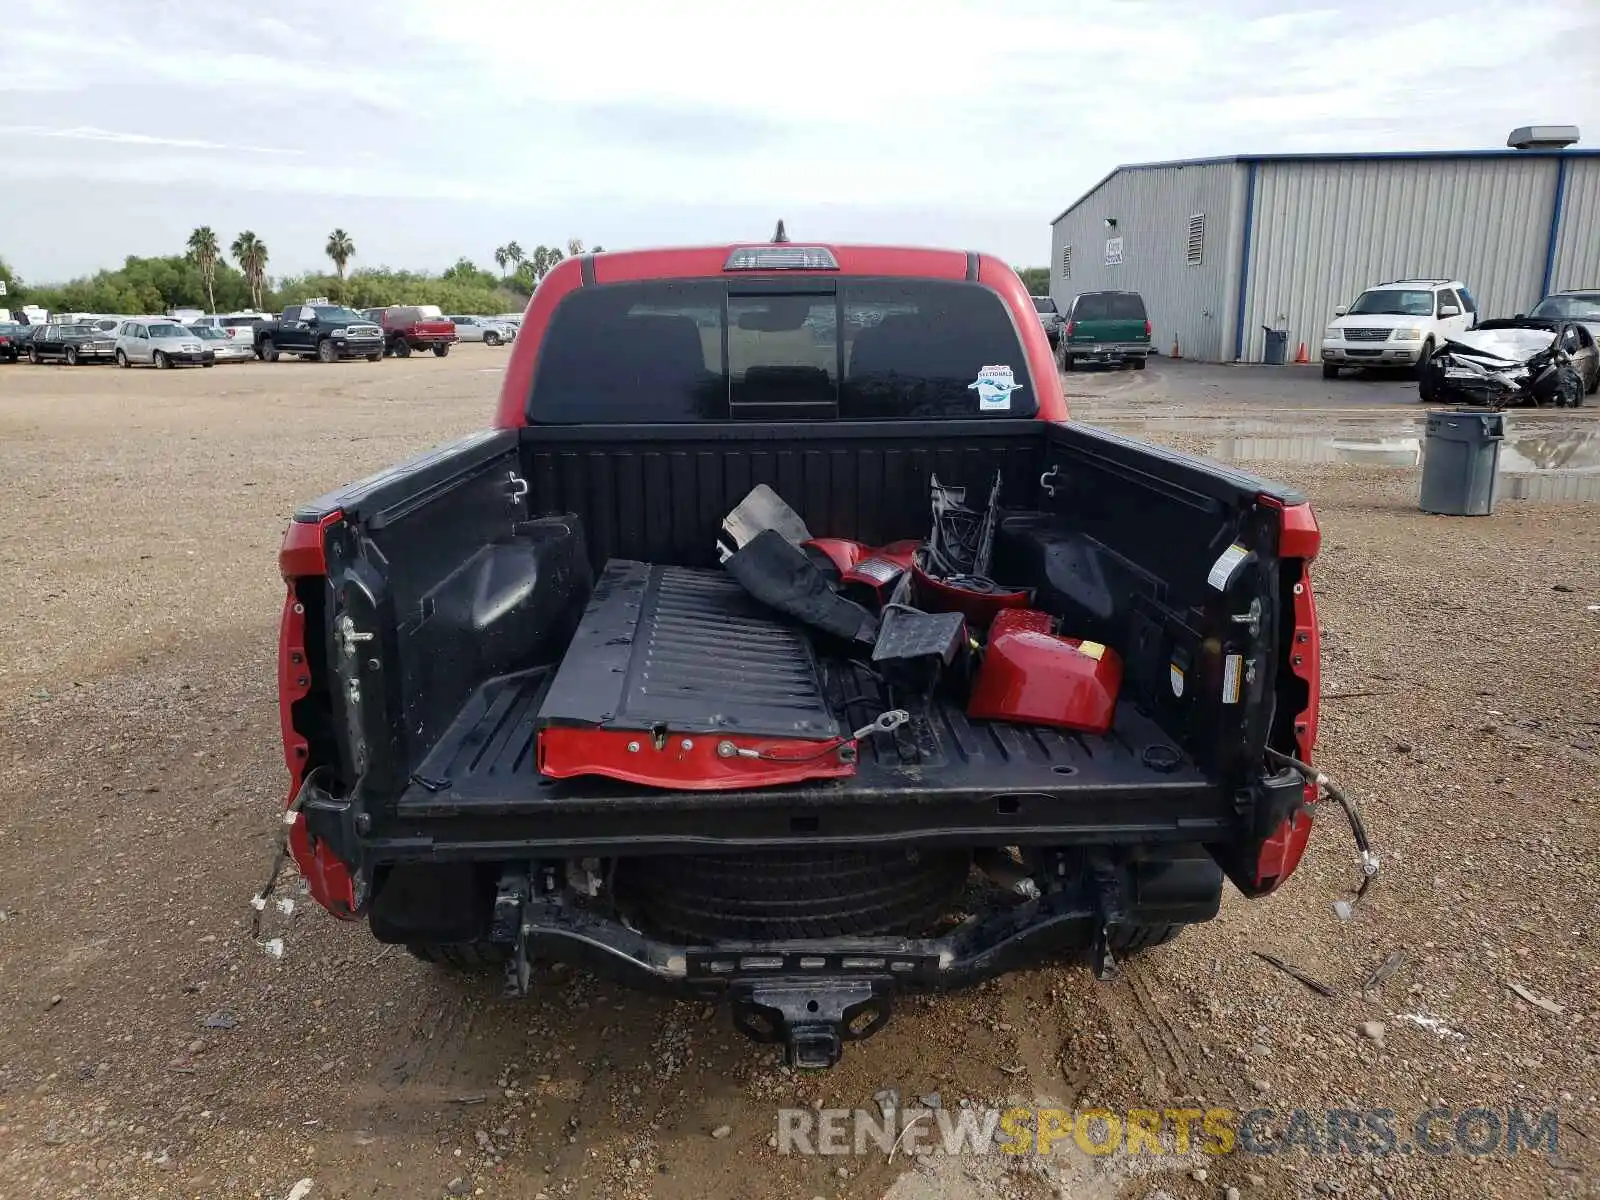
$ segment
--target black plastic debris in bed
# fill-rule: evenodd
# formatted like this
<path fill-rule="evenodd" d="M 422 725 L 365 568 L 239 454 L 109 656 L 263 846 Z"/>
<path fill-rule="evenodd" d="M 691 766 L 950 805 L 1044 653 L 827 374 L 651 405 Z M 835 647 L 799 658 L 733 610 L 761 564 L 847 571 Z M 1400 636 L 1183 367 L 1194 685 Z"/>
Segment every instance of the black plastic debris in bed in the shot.
<path fill-rule="evenodd" d="M 572 642 L 541 704 L 537 720 L 540 771 L 551 778 L 597 775 L 659 786 L 706 789 L 754 786 L 851 773 L 856 750 L 826 702 L 817 660 L 805 632 L 773 615 L 723 572 L 614 560 L 606 564 Z"/>

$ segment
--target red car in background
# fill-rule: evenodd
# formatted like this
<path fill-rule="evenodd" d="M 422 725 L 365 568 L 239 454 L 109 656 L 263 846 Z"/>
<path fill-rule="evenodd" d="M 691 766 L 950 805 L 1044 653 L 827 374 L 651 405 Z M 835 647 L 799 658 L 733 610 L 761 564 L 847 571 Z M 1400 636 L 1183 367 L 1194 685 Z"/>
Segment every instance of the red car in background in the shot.
<path fill-rule="evenodd" d="M 444 357 L 459 339 L 454 326 L 436 305 L 413 305 L 365 309 L 363 314 L 383 329 L 385 338 L 385 353 L 407 358 L 413 351 L 422 352 L 430 350 L 438 357 Z"/>

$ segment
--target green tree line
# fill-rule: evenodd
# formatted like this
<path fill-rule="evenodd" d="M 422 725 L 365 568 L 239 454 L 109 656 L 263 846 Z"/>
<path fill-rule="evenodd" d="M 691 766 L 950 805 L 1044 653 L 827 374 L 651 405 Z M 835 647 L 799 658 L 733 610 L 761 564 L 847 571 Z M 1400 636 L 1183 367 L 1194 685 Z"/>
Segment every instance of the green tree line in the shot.
<path fill-rule="evenodd" d="M 352 236 L 342 228 L 331 231 L 324 251 L 334 272 L 269 277 L 270 248 L 254 231 L 243 231 L 224 249 L 221 240 L 208 225 L 193 230 L 182 254 L 153 257 L 127 256 L 122 266 L 61 283 L 30 284 L 24 281 L 0 257 L 0 280 L 7 285 L 0 309 L 36 305 L 53 312 L 156 313 L 183 307 L 219 312 L 251 308 L 270 311 L 311 296 L 324 296 L 359 309 L 394 304 L 432 304 L 451 312 L 492 313 L 523 309 L 537 282 L 567 256 L 585 253 L 582 240 L 570 239 L 565 249 L 540 245 L 529 255 L 514 240 L 495 250 L 500 275 L 463 258 L 440 274 L 380 267 L 349 267 L 358 250 Z"/>
<path fill-rule="evenodd" d="M 127 256 L 122 266 L 58 284 L 27 284 L 0 257 L 0 278 L 8 287 L 0 308 L 16 309 L 31 303 L 49 310 L 118 313 L 157 313 L 181 307 L 225 311 L 253 308 L 272 311 L 310 296 L 325 296 L 357 308 L 396 304 L 433 304 L 450 312 L 491 313 L 523 309 L 536 284 L 565 258 L 586 252 L 581 239 L 570 239 L 564 248 L 540 245 L 528 253 L 514 240 L 496 248 L 494 255 L 499 275 L 464 258 L 438 274 L 380 267 L 347 268 L 356 255 L 356 245 L 346 230 L 334 229 L 324 250 L 335 271 L 268 277 L 269 247 L 251 230 L 240 233 L 224 252 L 219 237 L 207 226 L 193 231 L 182 254 L 154 257 Z M 1017 268 L 1027 289 L 1033 294 L 1049 294 L 1049 268 Z"/>
<path fill-rule="evenodd" d="M 1050 295 L 1050 275 L 1048 267 L 1015 267 L 1017 272 L 1028 292 L 1032 295 Z"/>

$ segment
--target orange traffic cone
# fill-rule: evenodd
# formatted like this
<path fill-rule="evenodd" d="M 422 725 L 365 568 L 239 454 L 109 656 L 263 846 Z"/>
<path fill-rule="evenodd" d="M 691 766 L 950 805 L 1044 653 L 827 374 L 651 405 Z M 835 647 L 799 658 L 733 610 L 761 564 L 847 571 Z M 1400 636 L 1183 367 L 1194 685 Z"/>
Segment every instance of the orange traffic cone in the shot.
<path fill-rule="evenodd" d="M 1307 349 L 1306 343 L 1300 342 L 1294 361 L 1294 364 L 1301 365 L 1309 364 L 1310 361 Z"/>
<path fill-rule="evenodd" d="M 1181 359 L 1182 355 L 1177 336 L 1175 334 L 1170 357 L 1173 359 Z"/>

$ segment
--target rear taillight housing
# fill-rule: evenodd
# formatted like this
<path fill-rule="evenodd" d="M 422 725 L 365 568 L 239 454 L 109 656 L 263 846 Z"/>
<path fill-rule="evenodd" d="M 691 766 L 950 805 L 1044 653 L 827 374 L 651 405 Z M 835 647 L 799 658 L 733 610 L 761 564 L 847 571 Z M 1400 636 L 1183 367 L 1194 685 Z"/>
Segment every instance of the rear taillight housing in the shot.
<path fill-rule="evenodd" d="M 1065 325 L 1064 331 L 1066 336 L 1069 337 L 1073 336 L 1075 331 L 1075 321 L 1069 320 Z"/>
<path fill-rule="evenodd" d="M 286 805 L 292 805 L 308 775 L 320 767 L 335 767 L 326 729 L 315 728 L 331 704 L 323 627 L 327 565 L 325 544 L 330 528 L 343 520 L 343 513 L 336 510 L 315 522 L 291 521 L 279 553 L 279 568 L 287 586 L 279 633 L 278 694 L 285 764 L 290 776 Z M 362 915 L 351 867 L 339 859 L 328 842 L 312 839 L 303 813 L 289 818 L 288 846 L 313 898 L 333 915 L 348 920 Z"/>
<path fill-rule="evenodd" d="M 1144 322 L 1144 334 L 1147 339 L 1152 336 L 1152 326 L 1150 321 L 1147 318 Z"/>

